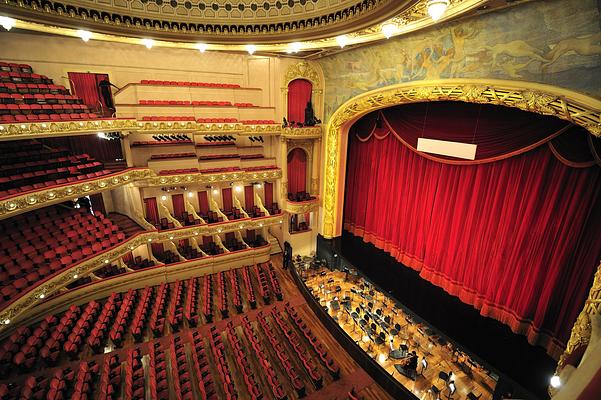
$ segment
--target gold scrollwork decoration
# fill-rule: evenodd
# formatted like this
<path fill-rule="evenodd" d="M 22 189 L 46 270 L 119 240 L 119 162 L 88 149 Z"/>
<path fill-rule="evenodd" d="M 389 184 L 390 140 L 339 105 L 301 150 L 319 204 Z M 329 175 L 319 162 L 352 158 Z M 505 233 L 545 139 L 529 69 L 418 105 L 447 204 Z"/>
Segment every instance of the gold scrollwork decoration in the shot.
<path fill-rule="evenodd" d="M 329 119 L 326 131 L 326 139 L 324 189 L 324 213 L 322 233 L 328 239 L 340 234 L 341 206 L 338 194 L 341 186 L 338 171 L 343 151 L 340 147 L 341 137 L 354 121 L 371 111 L 396 105 L 416 102 L 449 100 L 488 104 L 496 104 L 560 118 L 581 126 L 596 136 L 601 136 L 601 101 L 577 92 L 553 86 L 529 82 L 489 79 L 444 79 L 431 81 L 402 83 L 373 90 L 352 98 L 339 107 Z"/>
<path fill-rule="evenodd" d="M 293 128 L 283 128 L 281 132 L 281 137 L 288 139 L 302 139 L 321 138 L 323 133 L 323 128 L 320 126 L 313 126 L 315 127 Z"/>
<path fill-rule="evenodd" d="M 296 79 L 304 79 L 310 81 L 313 85 L 314 90 L 321 90 L 322 85 L 321 84 L 320 75 L 317 69 L 309 62 L 305 61 L 301 61 L 297 63 L 290 66 L 287 70 L 284 76 L 283 83 L 282 87 L 287 89 L 289 83 Z"/>
<path fill-rule="evenodd" d="M 314 199 L 308 201 L 298 202 L 286 201 L 286 211 L 290 214 L 301 214 L 313 211 L 316 211 L 319 207 L 320 202 L 318 197 Z"/>
<path fill-rule="evenodd" d="M 161 186 L 169 184 L 196 183 L 212 183 L 236 181 L 249 182 L 256 181 L 257 179 L 270 180 L 278 179 L 282 177 L 282 171 L 278 168 L 267 169 L 252 171 L 243 171 L 245 170 L 214 173 L 204 173 L 178 174 L 154 176 L 143 182 L 138 182 L 138 186 Z"/>
<path fill-rule="evenodd" d="M 94 134 L 101 131 L 112 132 L 119 132 L 125 135 L 138 126 L 136 120 L 132 119 L 104 119 L 100 120 L 70 121 L 36 122 L 18 123 L 0 124 L 0 141 L 5 140 L 30 139 L 34 138 L 55 137 Z"/>

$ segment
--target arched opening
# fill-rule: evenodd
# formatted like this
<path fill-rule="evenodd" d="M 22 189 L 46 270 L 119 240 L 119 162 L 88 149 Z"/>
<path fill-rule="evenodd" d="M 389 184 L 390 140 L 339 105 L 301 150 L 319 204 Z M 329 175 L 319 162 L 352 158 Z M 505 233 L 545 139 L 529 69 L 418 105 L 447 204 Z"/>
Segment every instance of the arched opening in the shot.
<path fill-rule="evenodd" d="M 307 190 L 307 153 L 302 149 L 297 147 L 292 149 L 288 154 L 287 158 L 288 188 L 288 199 L 292 201 L 303 201 Z"/>
<path fill-rule="evenodd" d="M 308 105 L 308 103 L 312 101 L 312 83 L 305 79 L 296 79 L 289 82 L 288 87 L 287 102 L 288 108 L 287 117 L 289 122 L 305 124 L 305 111 Z"/>

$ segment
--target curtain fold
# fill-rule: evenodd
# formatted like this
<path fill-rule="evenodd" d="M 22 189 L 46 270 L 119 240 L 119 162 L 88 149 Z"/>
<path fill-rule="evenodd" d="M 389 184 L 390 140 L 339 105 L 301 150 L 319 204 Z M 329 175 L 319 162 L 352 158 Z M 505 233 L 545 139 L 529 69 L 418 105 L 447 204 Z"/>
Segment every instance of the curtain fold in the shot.
<path fill-rule="evenodd" d="M 230 188 L 222 188 L 222 194 L 223 210 L 226 212 L 231 212 L 233 207 L 232 189 Z"/>
<path fill-rule="evenodd" d="M 75 154 L 88 154 L 98 161 L 105 162 L 114 162 L 115 160 L 124 158 L 122 153 L 121 140 L 108 140 L 101 138 L 96 135 L 86 135 L 82 136 L 77 136 L 57 138 L 48 138 L 42 139 L 43 143 L 51 147 L 63 147 Z"/>
<path fill-rule="evenodd" d="M 182 214 L 186 211 L 185 208 L 184 199 L 183 194 L 175 194 L 171 196 L 173 208 L 173 213 L 174 217 L 179 218 L 181 218 Z"/>
<path fill-rule="evenodd" d="M 145 198 L 144 200 L 146 212 L 146 219 L 150 222 L 154 224 L 159 224 L 160 221 L 157 203 L 155 196 L 151 198 Z"/>
<path fill-rule="evenodd" d="M 346 229 L 388 252 L 400 262 L 420 272 L 422 277 L 478 309 L 482 315 L 494 318 L 510 326 L 514 332 L 526 335 L 530 343 L 545 346 L 550 354 L 558 354 L 569 338 L 570 330 L 586 299 L 601 252 L 601 237 L 594 226 L 601 220 L 601 167 L 571 168 L 558 161 L 546 145 L 523 154 L 492 163 L 473 165 L 451 165 L 430 160 L 411 150 L 391 134 L 380 140 L 373 137 L 364 143 L 351 134 L 350 140 L 344 213 L 344 224 Z"/>
<path fill-rule="evenodd" d="M 287 97 L 288 107 L 288 121 L 304 123 L 305 121 L 305 109 L 309 101 L 311 101 L 312 87 L 311 82 L 303 79 L 297 79 L 290 82 L 288 86 L 288 93 Z"/>
<path fill-rule="evenodd" d="M 200 191 L 199 193 L 198 191 L 199 210 L 201 215 L 207 215 L 209 210 L 209 204 L 208 200 L 207 191 Z"/>
<path fill-rule="evenodd" d="M 155 257 L 160 256 L 162 256 L 164 252 L 164 247 L 162 243 L 151 243 L 151 246 L 152 252 Z"/>
<path fill-rule="evenodd" d="M 103 102 L 98 86 L 98 82 L 109 75 L 103 74 L 68 72 L 68 77 L 74 87 L 73 88 L 77 96 L 83 100 L 83 101 L 90 109 L 95 110 L 99 108 L 98 103 L 99 101 Z"/>
<path fill-rule="evenodd" d="M 307 157 L 305 151 L 299 148 L 294 148 L 289 153 L 287 159 L 288 187 L 288 192 L 294 195 L 297 193 L 306 191 L 306 179 Z"/>
<path fill-rule="evenodd" d="M 273 204 L 273 183 L 269 182 L 264 182 L 264 191 L 265 203 L 265 207 L 270 208 Z"/>
<path fill-rule="evenodd" d="M 245 202 L 245 206 L 247 210 L 252 210 L 254 207 L 254 189 L 253 185 L 249 185 L 244 187 Z"/>
<path fill-rule="evenodd" d="M 248 229 L 246 232 L 246 239 L 251 242 L 255 240 L 256 236 L 255 231 L 254 229 Z"/>

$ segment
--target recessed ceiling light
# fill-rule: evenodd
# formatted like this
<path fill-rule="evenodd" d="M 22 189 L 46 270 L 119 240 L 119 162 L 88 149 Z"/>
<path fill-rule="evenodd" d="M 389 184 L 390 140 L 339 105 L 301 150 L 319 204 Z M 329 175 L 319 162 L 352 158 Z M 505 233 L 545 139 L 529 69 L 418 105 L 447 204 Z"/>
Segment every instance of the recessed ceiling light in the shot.
<path fill-rule="evenodd" d="M 383 34 L 387 39 L 391 37 L 397 30 L 397 25 L 393 23 L 386 23 L 381 26 L 381 30 Z"/>
<path fill-rule="evenodd" d="M 443 16 L 449 5 L 449 0 L 428 0 L 427 6 L 427 10 L 432 20 L 437 21 Z"/>
<path fill-rule="evenodd" d="M 92 33 L 89 31 L 83 30 L 79 30 L 78 29 L 77 34 L 84 42 L 88 42 L 92 36 Z"/>
<path fill-rule="evenodd" d="M 203 43 L 198 43 L 197 42 L 196 47 L 201 53 L 203 53 L 205 52 L 207 48 L 207 44 Z"/>
<path fill-rule="evenodd" d="M 294 42 L 290 44 L 289 51 L 292 53 L 297 53 L 301 50 L 302 46 L 303 45 L 299 42 Z"/>
<path fill-rule="evenodd" d="M 247 51 L 250 55 L 253 55 L 256 50 L 256 46 L 251 44 L 247 45 L 245 47 Z"/>
<path fill-rule="evenodd" d="M 341 35 L 336 37 L 336 41 L 341 48 L 344 48 L 348 43 L 348 37 L 345 35 Z"/>
<path fill-rule="evenodd" d="M 146 46 L 149 50 L 150 49 L 152 48 L 154 44 L 154 40 L 150 39 L 142 39 L 142 44 Z"/>
<path fill-rule="evenodd" d="M 4 29 L 8 31 L 15 26 L 16 20 L 12 18 L 4 16 L 0 16 L 0 24 Z"/>

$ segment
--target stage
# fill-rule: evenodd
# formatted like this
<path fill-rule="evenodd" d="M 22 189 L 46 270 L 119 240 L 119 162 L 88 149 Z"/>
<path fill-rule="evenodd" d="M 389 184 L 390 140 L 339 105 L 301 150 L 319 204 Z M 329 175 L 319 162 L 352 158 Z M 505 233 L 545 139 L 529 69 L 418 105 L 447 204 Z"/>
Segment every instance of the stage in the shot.
<path fill-rule="evenodd" d="M 400 264 L 386 253 L 344 231 L 343 237 L 332 240 L 326 240 L 320 237 L 318 241 L 318 257 L 326 260 L 332 265 L 355 267 L 390 296 L 416 314 L 471 354 L 475 354 L 487 364 L 534 395 L 539 398 L 548 398 L 547 389 L 549 377 L 553 375 L 556 362 L 545 353 L 544 349 L 529 345 L 524 337 L 512 333 L 508 327 L 492 319 L 483 317 L 475 309 L 424 280 L 414 271 Z M 502 379 L 497 391 L 505 390 L 511 384 Z"/>

